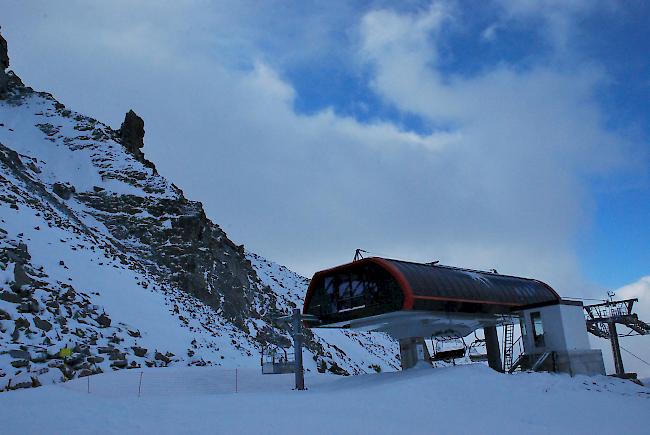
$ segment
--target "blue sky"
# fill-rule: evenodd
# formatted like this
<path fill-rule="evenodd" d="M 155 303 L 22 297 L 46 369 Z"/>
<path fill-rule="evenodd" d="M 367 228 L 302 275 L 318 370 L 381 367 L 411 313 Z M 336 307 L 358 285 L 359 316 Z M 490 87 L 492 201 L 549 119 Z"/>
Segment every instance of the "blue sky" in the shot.
<path fill-rule="evenodd" d="M 579 234 L 579 250 L 585 272 L 600 284 L 609 288 L 619 287 L 647 273 L 650 269 L 650 180 L 647 167 L 650 148 L 650 66 L 650 6 L 644 1 L 633 1 L 613 10 L 608 7 L 594 8 L 575 21 L 570 54 L 582 62 L 592 62 L 602 68 L 608 79 L 594 88 L 594 98 L 600 107 L 607 128 L 628 136 L 638 147 L 638 166 L 627 172 L 613 174 L 590 181 L 593 194 L 593 215 L 585 230 Z M 553 48 L 539 31 L 540 17 L 533 16 L 499 32 L 497 40 L 487 41 L 477 36 L 499 19 L 499 9 L 486 2 L 457 10 L 464 24 L 456 28 L 450 27 L 442 44 L 445 50 L 444 63 L 439 67 L 448 74 L 469 76 L 480 74 L 481 70 L 506 62 L 523 69 L 537 63 L 553 62 Z M 283 72 L 297 91 L 296 110 L 302 113 L 314 113 L 331 106 L 339 113 L 365 122 L 379 120 L 395 123 L 405 129 L 428 135 L 436 126 L 414 114 L 402 113 L 376 96 L 368 86 L 368 75 L 366 71 L 351 70 L 338 62 L 297 65 Z M 423 5 L 417 5 L 411 9 L 417 11 Z"/>
<path fill-rule="evenodd" d="M 439 259 L 447 263 L 539 277 L 567 292 L 593 296 L 635 281 L 650 273 L 650 171 L 650 48 L 650 8 L 642 1 L 465 1 L 263 2 L 219 1 L 75 3 L 3 1 L 3 32 L 9 41 L 13 68 L 32 86 L 51 91 L 68 105 L 118 127 L 126 110 L 133 108 L 144 117 L 147 129 L 145 154 L 192 198 L 203 201 L 209 215 L 236 240 L 307 275 L 320 268 L 348 260 L 356 247 L 413 260 Z"/>

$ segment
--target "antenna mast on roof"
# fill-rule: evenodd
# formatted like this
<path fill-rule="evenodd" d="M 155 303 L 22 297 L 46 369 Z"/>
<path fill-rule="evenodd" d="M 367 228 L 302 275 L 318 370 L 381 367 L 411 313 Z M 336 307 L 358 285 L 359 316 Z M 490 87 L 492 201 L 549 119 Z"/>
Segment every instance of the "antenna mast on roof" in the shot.
<path fill-rule="evenodd" d="M 363 253 L 367 253 L 369 252 L 362 249 L 356 249 L 353 261 L 357 261 L 364 258 L 362 254 Z"/>

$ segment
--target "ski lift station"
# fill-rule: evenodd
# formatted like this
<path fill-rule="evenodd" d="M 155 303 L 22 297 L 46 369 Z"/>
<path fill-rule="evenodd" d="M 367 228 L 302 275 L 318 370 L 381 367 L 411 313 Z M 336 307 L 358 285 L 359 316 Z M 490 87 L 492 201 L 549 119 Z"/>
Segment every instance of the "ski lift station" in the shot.
<path fill-rule="evenodd" d="M 436 263 L 417 263 L 377 257 L 369 257 L 316 273 L 312 279 L 305 298 L 303 313 L 317 320 L 319 327 L 332 327 L 384 332 L 399 340 L 402 369 L 407 369 L 421 362 L 430 363 L 437 359 L 428 349 L 424 339 L 448 340 L 461 339 L 482 328 L 485 338 L 480 340 L 486 350 L 485 358 L 494 370 L 511 372 L 517 369 L 551 371 L 590 375 L 606 374 L 601 351 L 590 348 L 582 302 L 563 300 L 549 285 L 537 280 L 440 265 Z M 444 360 L 446 354 L 453 358 L 454 350 L 442 349 L 439 356 Z M 514 324 L 519 325 L 520 337 L 514 340 Z M 503 328 L 501 347 L 496 328 Z M 475 354 L 473 360 L 481 359 Z"/>

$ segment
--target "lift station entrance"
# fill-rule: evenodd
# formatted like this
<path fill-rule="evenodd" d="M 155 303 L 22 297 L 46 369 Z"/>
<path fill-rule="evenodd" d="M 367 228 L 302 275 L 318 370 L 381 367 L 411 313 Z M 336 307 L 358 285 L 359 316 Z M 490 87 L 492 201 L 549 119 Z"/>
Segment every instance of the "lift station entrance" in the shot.
<path fill-rule="evenodd" d="M 320 327 L 334 327 L 386 332 L 399 341 L 402 369 L 414 367 L 419 361 L 430 363 L 431 359 L 424 340 L 429 337 L 464 337 L 479 329 L 483 329 L 489 366 L 497 370 L 538 369 L 588 375 L 605 373 L 601 351 L 590 349 L 582 303 L 564 300 L 548 285 L 538 280 L 439 265 L 435 263 L 417 263 L 378 257 L 369 257 L 316 273 L 312 279 L 306 295 L 303 313 L 318 318 Z M 515 344 L 513 337 L 514 323 L 520 324 L 521 336 Z M 504 349 L 500 348 L 497 329 L 504 326 Z"/>

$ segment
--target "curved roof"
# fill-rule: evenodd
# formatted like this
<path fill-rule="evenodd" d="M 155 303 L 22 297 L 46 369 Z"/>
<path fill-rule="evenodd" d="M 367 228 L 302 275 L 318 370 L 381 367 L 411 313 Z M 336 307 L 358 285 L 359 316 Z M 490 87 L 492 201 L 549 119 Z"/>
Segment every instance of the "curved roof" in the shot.
<path fill-rule="evenodd" d="M 316 284 L 323 278 L 334 273 L 353 270 L 362 265 L 372 263 L 378 265 L 392 275 L 398 283 L 404 295 L 403 309 L 408 310 L 424 308 L 434 302 L 440 305 L 440 303 L 461 305 L 467 303 L 474 305 L 483 304 L 514 308 L 526 305 L 553 303 L 560 300 L 559 295 L 548 285 L 538 280 L 434 264 L 417 263 L 377 257 L 371 257 L 326 270 L 318 272 L 313 277 L 305 299 L 305 310 L 308 306 Z"/>
<path fill-rule="evenodd" d="M 406 292 L 410 292 L 414 299 L 429 299 L 519 306 L 557 301 L 561 298 L 549 285 L 537 280 L 505 275 L 495 273 L 437 265 L 417 263 L 387 259 L 379 259 L 379 263 L 392 269 L 400 275 L 402 279 L 396 277 Z"/>

